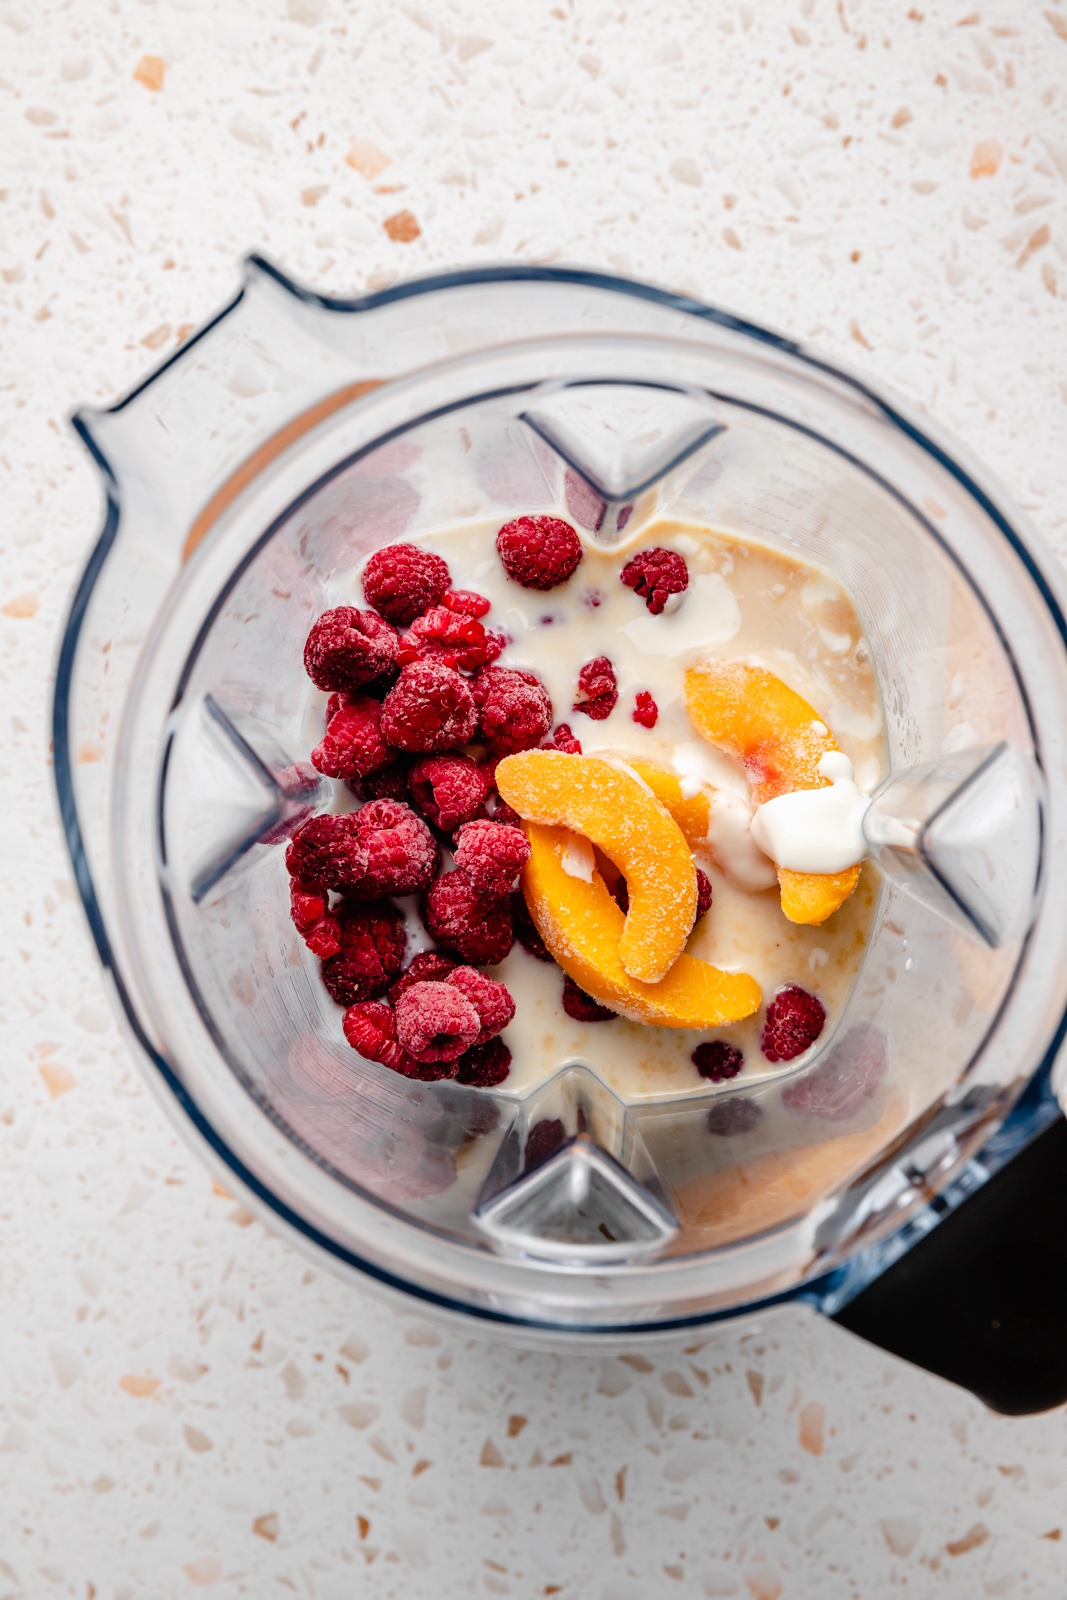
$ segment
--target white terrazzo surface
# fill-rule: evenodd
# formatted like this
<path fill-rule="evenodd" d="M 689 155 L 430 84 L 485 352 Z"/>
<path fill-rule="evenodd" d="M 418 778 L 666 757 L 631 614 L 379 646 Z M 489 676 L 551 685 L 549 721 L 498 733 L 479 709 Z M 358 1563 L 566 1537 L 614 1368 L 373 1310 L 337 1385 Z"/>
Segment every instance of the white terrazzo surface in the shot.
<path fill-rule="evenodd" d="M 436 1600 L 472 1595 L 840 1600 L 856 1596 L 1065 1596 L 1067 1425 L 1063 1412 L 1015 1421 L 833 1329 L 791 1312 L 760 1336 L 729 1332 L 708 1348 L 627 1358 L 523 1353 L 454 1331 L 322 1277 L 214 1189 L 150 1100 L 110 1016 L 59 838 L 47 761 L 51 655 L 72 582 L 96 534 L 100 487 L 63 420 L 74 403 L 110 400 L 234 289 L 238 256 L 258 245 L 296 276 L 340 293 L 444 264 L 518 259 L 598 264 L 679 287 L 790 331 L 896 385 L 989 461 L 1061 553 L 1067 551 L 1067 5 L 1058 0 L 704 0 L 704 4 L 427 0 L 0 0 L 0 469 L 4 895 L 0 1117 L 0 1597 L 161 1600 L 193 1594 Z M 406 243 L 383 226 L 403 209 L 422 231 Z M 144 56 L 164 63 L 161 89 L 133 77 Z M 371 182 L 365 144 L 367 140 L 392 160 Z"/>

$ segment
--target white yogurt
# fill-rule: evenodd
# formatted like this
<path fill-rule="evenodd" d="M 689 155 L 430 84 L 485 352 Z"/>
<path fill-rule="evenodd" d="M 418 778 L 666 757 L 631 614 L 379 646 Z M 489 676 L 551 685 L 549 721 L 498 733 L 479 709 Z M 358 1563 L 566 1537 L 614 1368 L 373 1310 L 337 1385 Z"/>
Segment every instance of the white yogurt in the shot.
<path fill-rule="evenodd" d="M 795 791 L 777 797 L 758 807 L 751 821 L 751 835 L 758 847 L 780 867 L 800 873 L 829 874 L 841 872 L 863 860 L 869 850 L 863 831 L 863 820 L 871 802 L 855 784 L 852 764 L 848 757 L 839 751 L 829 751 L 819 760 L 819 774 L 831 780 L 827 787 Z"/>

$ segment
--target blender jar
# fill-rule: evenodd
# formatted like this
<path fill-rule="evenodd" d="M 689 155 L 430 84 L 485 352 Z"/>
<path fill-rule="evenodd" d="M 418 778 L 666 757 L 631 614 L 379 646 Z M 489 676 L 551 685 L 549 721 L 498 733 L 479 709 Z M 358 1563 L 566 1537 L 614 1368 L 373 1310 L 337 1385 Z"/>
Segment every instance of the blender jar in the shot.
<path fill-rule="evenodd" d="M 1062 581 L 1051 559 L 999 493 L 894 404 L 789 341 L 709 307 L 624 280 L 534 267 L 455 273 L 343 303 L 308 293 L 255 257 L 235 300 L 119 405 L 75 418 L 107 486 L 106 521 L 73 603 L 60 655 L 55 710 L 56 777 L 73 864 L 96 944 L 153 1086 L 183 1128 L 268 1221 L 331 1263 L 466 1314 L 575 1335 L 665 1329 L 800 1295 L 830 1310 L 875 1272 L 974 1182 L 983 1148 L 1005 1157 L 1052 1114 L 1047 1084 L 1064 1032 L 1067 1001 L 1067 747 L 1067 656 Z M 302 645 L 315 617 L 349 598 L 354 567 L 375 547 L 461 521 L 557 511 L 608 545 L 665 514 L 788 551 L 831 572 L 856 602 L 881 682 L 889 772 L 865 821 L 878 900 L 864 962 L 842 1018 L 810 1056 L 752 1079 L 629 1104 L 577 1057 L 527 1091 L 411 1081 L 355 1054 L 289 918 L 284 842 L 304 818 L 333 805 L 333 785 L 316 773 Z"/>

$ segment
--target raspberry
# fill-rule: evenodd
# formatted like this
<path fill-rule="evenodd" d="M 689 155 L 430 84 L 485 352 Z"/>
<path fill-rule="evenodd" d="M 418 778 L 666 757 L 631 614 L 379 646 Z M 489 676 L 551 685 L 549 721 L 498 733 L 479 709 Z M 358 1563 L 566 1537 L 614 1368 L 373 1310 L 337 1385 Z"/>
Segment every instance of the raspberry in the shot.
<path fill-rule="evenodd" d="M 324 612 L 312 627 L 305 644 L 304 667 L 315 686 L 328 691 L 353 691 L 387 671 L 395 659 L 398 642 L 396 631 L 374 612 L 343 606 Z"/>
<path fill-rule="evenodd" d="M 286 850 L 285 863 L 290 876 L 305 884 L 337 889 L 354 886 L 365 874 L 368 863 L 368 853 L 359 836 L 356 814 L 348 813 L 342 815 L 324 814 L 312 818 L 297 831 Z"/>
<path fill-rule="evenodd" d="M 478 721 L 478 712 L 469 686 L 455 670 L 440 663 L 420 661 L 404 667 L 396 683 L 385 698 L 382 710 L 381 733 L 388 743 L 398 749 L 413 752 L 437 752 L 466 743 L 474 734 Z"/>
<path fill-rule="evenodd" d="M 383 740 L 380 733 L 381 704 L 368 696 L 358 695 L 346 701 L 330 719 L 325 737 L 311 755 L 312 764 L 327 777 L 338 779 L 359 779 L 386 766 L 395 754 Z"/>
<path fill-rule="evenodd" d="M 770 1062 L 789 1061 L 803 1053 L 820 1035 L 824 1027 L 826 1015 L 824 1007 L 817 997 L 792 984 L 780 989 L 768 1006 L 760 1041 L 762 1051 Z"/>
<path fill-rule="evenodd" d="M 559 519 L 546 516 L 522 516 L 502 526 L 496 539 L 496 547 L 508 576 L 526 588 L 547 591 L 568 580 L 576 570 L 582 558 L 582 547 L 579 537 L 569 524 Z"/>
<path fill-rule="evenodd" d="M 543 743 L 541 748 L 558 750 L 564 753 L 575 754 L 582 754 L 582 747 L 580 742 L 573 734 L 569 725 L 561 722 Z"/>
<path fill-rule="evenodd" d="M 428 608 L 438 604 L 451 582 L 447 565 L 439 556 L 414 545 L 401 543 L 380 549 L 369 558 L 363 573 L 363 589 L 366 601 L 390 622 L 402 626 L 410 623 Z"/>
<path fill-rule="evenodd" d="M 620 577 L 622 583 L 644 598 L 649 612 L 654 615 L 662 613 L 672 595 L 683 593 L 688 586 L 689 579 L 687 566 L 682 556 L 665 548 L 657 547 L 638 552 L 623 568 Z"/>
<path fill-rule="evenodd" d="M 406 764 L 402 761 L 395 761 L 362 779 L 347 779 L 347 787 L 358 798 L 365 801 L 379 799 L 406 800 L 408 796 L 408 770 Z"/>
<path fill-rule="evenodd" d="M 526 1139 L 524 1158 L 524 1170 L 529 1171 L 542 1164 L 564 1141 L 566 1136 L 563 1122 L 558 1119 L 542 1119 L 531 1128 Z"/>
<path fill-rule="evenodd" d="M 451 972 L 445 981 L 458 989 L 473 1005 L 480 1019 L 480 1029 L 475 1044 L 482 1045 L 502 1031 L 515 1015 L 515 1002 L 504 984 L 497 982 L 470 966 L 460 966 Z"/>
<path fill-rule="evenodd" d="M 717 1039 L 699 1044 L 692 1053 L 691 1059 L 702 1077 L 712 1082 L 722 1082 L 734 1078 L 742 1070 L 744 1063 L 743 1052 L 722 1040 Z"/>
<path fill-rule="evenodd" d="M 723 1137 L 728 1137 L 746 1133 L 756 1126 L 762 1117 L 762 1110 L 758 1103 L 751 1099 L 738 1095 L 717 1101 L 709 1110 L 707 1117 L 707 1126 L 709 1133 Z"/>
<path fill-rule="evenodd" d="M 475 701 L 480 709 L 481 735 L 494 754 L 499 757 L 536 747 L 546 735 L 552 723 L 551 701 L 539 678 L 529 671 L 488 666 L 479 671 L 473 685 Z"/>
<path fill-rule="evenodd" d="M 583 712 L 595 721 L 605 720 L 611 713 L 618 699 L 617 682 L 612 662 L 606 657 L 598 657 L 585 664 L 579 673 L 578 688 L 582 698 L 574 703 L 573 710 Z"/>
<path fill-rule="evenodd" d="M 407 1076 L 414 1076 L 418 1065 L 396 1041 L 396 1019 L 391 1008 L 378 1000 L 356 1003 L 346 1011 L 342 1025 L 348 1043 L 364 1058 L 387 1066 Z"/>
<path fill-rule="evenodd" d="M 407 782 L 412 802 L 432 825 L 444 832 L 451 833 L 459 826 L 474 819 L 482 808 L 491 789 L 491 781 L 483 770 L 471 758 L 461 755 L 426 756 L 415 762 L 408 774 Z"/>
<path fill-rule="evenodd" d="M 697 889 L 697 907 L 693 925 L 706 915 L 712 904 L 713 892 L 711 881 L 701 869 L 697 867 L 696 871 Z"/>
<path fill-rule="evenodd" d="M 509 1073 L 512 1053 L 500 1038 L 493 1038 L 481 1045 L 475 1045 L 457 1059 L 456 1082 L 479 1088 L 490 1088 L 505 1080 Z"/>
<path fill-rule="evenodd" d="M 464 671 L 472 672 L 499 656 L 505 643 L 499 635 L 487 631 L 476 617 L 439 606 L 431 609 L 415 620 L 400 642 L 396 658 L 402 667 L 416 660 L 437 660 Z"/>
<path fill-rule="evenodd" d="M 648 729 L 653 728 L 657 722 L 659 713 L 658 707 L 652 695 L 647 691 L 640 691 L 636 697 L 636 704 L 632 716 L 634 721 Z"/>
<path fill-rule="evenodd" d="M 323 981 L 332 998 L 345 1007 L 384 994 L 400 969 L 406 946 L 406 933 L 403 918 L 390 903 L 362 904 L 343 902 L 337 913 L 340 925 L 341 951 L 324 962 L 322 968 Z"/>
<path fill-rule="evenodd" d="M 489 599 L 473 591 L 448 589 L 441 597 L 439 604 L 455 612 L 478 618 L 482 617 L 490 610 L 491 604 Z"/>
<path fill-rule="evenodd" d="M 421 892 L 432 882 L 438 865 L 437 844 L 425 823 L 403 802 L 383 799 L 370 802 L 356 814 L 358 837 L 367 850 L 368 864 L 364 875 L 355 889 L 361 899 L 375 900 L 387 895 L 403 895 Z"/>
<path fill-rule="evenodd" d="M 782 1102 L 790 1111 L 831 1121 L 845 1121 L 862 1110 L 864 1100 L 872 1099 L 888 1065 L 886 1042 L 881 1032 L 869 1023 L 859 1022 L 836 1042 L 816 1068 L 788 1086 L 782 1093 Z"/>
<path fill-rule="evenodd" d="M 434 981 L 422 981 L 411 985 L 401 996 L 396 1008 L 397 1040 L 419 1063 L 452 1062 L 474 1044 L 481 1028 L 477 1010 L 461 991 L 450 984 Z"/>
<path fill-rule="evenodd" d="M 293 879 L 290 884 L 290 914 L 294 925 L 301 934 L 307 947 L 318 957 L 326 959 L 338 953 L 341 947 L 340 925 L 337 918 L 329 909 L 326 891 Z"/>
<path fill-rule="evenodd" d="M 496 899 L 507 895 L 530 856 L 530 846 L 525 834 L 514 827 L 488 820 L 477 820 L 462 825 L 455 837 L 455 859 L 458 868 L 462 869 L 477 892 L 489 898 Z"/>
<path fill-rule="evenodd" d="M 429 981 L 444 981 L 456 968 L 458 963 L 454 958 L 430 951 L 421 951 L 414 956 L 408 966 L 395 981 L 389 991 L 391 1001 L 395 1005 L 406 989 L 416 982 Z"/>
<path fill-rule="evenodd" d="M 577 985 L 569 975 L 565 975 L 563 987 L 562 1002 L 565 1013 L 574 1020 L 587 1023 L 593 1023 L 615 1019 L 616 1013 L 598 1003 Z"/>
<path fill-rule="evenodd" d="M 567 509 L 579 525 L 593 532 L 599 531 L 604 519 L 606 504 L 595 489 L 570 468 L 565 475 L 565 493 Z"/>
<path fill-rule="evenodd" d="M 629 909 L 629 900 L 628 889 L 625 879 L 620 877 L 609 891 L 621 911 L 626 915 Z"/>
<path fill-rule="evenodd" d="M 510 898 L 511 913 L 515 936 L 526 951 L 537 959 L 547 963 L 553 962 L 554 958 L 545 945 L 534 923 L 521 891 L 515 891 Z"/>
<path fill-rule="evenodd" d="M 304 941 L 310 952 L 321 960 L 326 960 L 338 954 L 342 947 L 342 939 L 340 923 L 333 913 L 328 912 L 303 934 Z"/>
<path fill-rule="evenodd" d="M 472 965 L 494 965 L 503 960 L 513 944 L 513 933 L 508 900 L 487 900 L 477 892 L 462 868 L 439 877 L 427 893 L 424 904 L 424 918 L 427 929 L 435 940 Z"/>

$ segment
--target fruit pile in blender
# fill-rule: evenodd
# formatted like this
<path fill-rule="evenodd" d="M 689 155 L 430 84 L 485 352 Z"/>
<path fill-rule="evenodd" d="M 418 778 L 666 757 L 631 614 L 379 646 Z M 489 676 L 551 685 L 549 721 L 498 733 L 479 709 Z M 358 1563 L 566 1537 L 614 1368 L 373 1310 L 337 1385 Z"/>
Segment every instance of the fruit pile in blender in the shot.
<path fill-rule="evenodd" d="M 326 733 L 311 759 L 322 774 L 342 781 L 363 804 L 358 811 L 317 816 L 296 832 L 287 850 L 293 921 L 321 965 L 325 988 L 344 1009 L 344 1036 L 361 1055 L 412 1078 L 490 1087 L 506 1079 L 512 1057 L 500 1034 L 516 1013 L 509 989 L 480 970 L 503 961 L 516 938 L 538 960 L 554 960 L 516 884 L 532 853 L 528 832 L 500 790 L 542 784 L 545 757 L 513 759 L 528 751 L 581 756 L 581 745 L 567 722 L 554 726 L 551 698 L 536 673 L 495 664 L 509 641 L 484 623 L 491 602 L 473 591 L 453 588 L 447 564 L 439 555 L 412 544 L 396 544 L 372 554 L 361 577 L 367 610 L 343 605 L 323 613 L 308 635 L 303 662 L 314 685 L 329 693 Z M 757 1010 L 761 992 L 751 979 L 692 962 L 723 984 L 719 1011 L 691 1021 L 632 1012 L 628 1002 L 656 992 L 660 951 L 649 951 L 650 968 L 623 977 L 616 1005 L 604 1005 L 564 974 L 562 1005 L 570 1019 L 591 1024 L 621 1015 L 675 1027 L 727 1023 Z M 543 592 L 568 582 L 582 560 L 582 543 L 570 524 L 550 516 L 523 516 L 501 527 L 495 551 L 510 581 Z M 763 1049 L 769 1060 L 788 1060 L 807 1048 L 822 1030 L 826 1013 L 816 997 L 789 985 L 767 1007 Z M 618 572 L 654 616 L 673 609 L 689 584 L 686 562 L 675 550 L 640 550 Z M 612 662 L 602 655 L 577 667 L 573 712 L 600 722 L 612 713 L 619 697 Z M 677 878 L 690 898 L 680 942 L 711 905 L 711 882 L 696 864 L 675 822 L 663 817 L 686 857 Z M 721 1082 L 742 1070 L 742 1054 L 723 1040 L 700 1043 L 692 1059 L 702 1077 Z M 408 940 L 404 917 L 393 900 L 418 896 L 419 914 L 436 948 L 419 952 L 404 966 Z M 659 715 L 651 693 L 637 694 L 633 722 L 650 729 Z M 628 910 L 627 881 L 620 875 L 611 885 L 613 917 Z M 510 761 L 510 787 L 496 770 Z M 647 791 L 656 816 L 664 807 Z"/>

